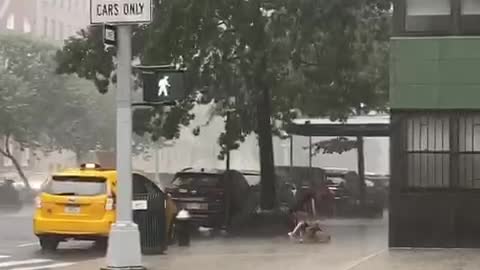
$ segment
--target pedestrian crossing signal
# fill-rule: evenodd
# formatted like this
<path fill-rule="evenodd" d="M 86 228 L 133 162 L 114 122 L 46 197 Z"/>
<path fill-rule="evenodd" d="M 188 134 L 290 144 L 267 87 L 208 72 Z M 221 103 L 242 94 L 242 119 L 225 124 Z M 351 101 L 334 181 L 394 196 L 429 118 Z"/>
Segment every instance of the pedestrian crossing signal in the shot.
<path fill-rule="evenodd" d="M 161 70 L 142 70 L 143 88 L 143 98 L 145 102 L 158 103 L 173 103 L 184 99 L 186 94 L 185 75 L 185 71 L 183 70 L 173 69 L 165 70 L 159 69 Z"/>

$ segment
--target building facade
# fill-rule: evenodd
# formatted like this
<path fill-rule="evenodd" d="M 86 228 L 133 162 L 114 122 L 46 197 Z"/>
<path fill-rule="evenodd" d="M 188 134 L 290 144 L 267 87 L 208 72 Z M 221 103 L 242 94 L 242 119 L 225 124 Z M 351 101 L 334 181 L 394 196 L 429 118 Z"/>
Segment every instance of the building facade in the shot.
<path fill-rule="evenodd" d="M 35 34 L 40 37 L 58 44 L 61 43 L 70 36 L 74 36 L 79 30 L 86 28 L 89 24 L 89 10 L 90 0 L 37 0 L 38 7 L 36 10 L 37 23 L 35 29 Z"/>
<path fill-rule="evenodd" d="M 76 34 L 80 30 L 86 28 L 89 24 L 89 14 L 90 0 L 0 0 L 0 33 L 6 33 L 27 34 L 58 46 L 62 46 L 65 39 Z M 25 169 L 32 169 L 37 167 L 39 158 L 34 151 L 23 147 L 11 140 L 10 150 L 21 166 Z M 14 165 L 10 159 L 0 156 L 0 173 L 7 172 L 14 170 Z M 0 138 L 0 142 L 3 145 L 4 138 Z M 46 159 L 46 157 L 41 158 Z"/>
<path fill-rule="evenodd" d="M 34 27 L 36 23 L 36 0 L 0 0 L 0 32 L 30 33 L 34 31 Z"/>
<path fill-rule="evenodd" d="M 57 45 L 62 45 L 64 40 L 74 35 L 79 31 L 86 28 L 89 24 L 89 14 L 90 0 L 0 0 L 0 32 L 10 32 L 31 34 L 35 36 Z"/>
<path fill-rule="evenodd" d="M 391 145 L 390 247 L 459 247 L 463 248 L 480 247 L 480 215 L 477 210 L 480 199 L 480 0 L 397 0 L 394 7 L 394 34 L 391 41 L 390 87 L 391 121 L 392 128 Z"/>

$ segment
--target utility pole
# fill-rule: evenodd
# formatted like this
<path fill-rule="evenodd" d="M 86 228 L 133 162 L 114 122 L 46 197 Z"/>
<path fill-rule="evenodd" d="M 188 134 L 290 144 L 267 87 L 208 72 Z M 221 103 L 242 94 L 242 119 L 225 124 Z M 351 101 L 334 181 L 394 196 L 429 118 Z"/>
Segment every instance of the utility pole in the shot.
<path fill-rule="evenodd" d="M 106 269 L 124 270 L 145 269 L 142 265 L 142 257 L 140 243 L 140 235 L 138 227 L 133 221 L 132 208 L 132 109 L 131 99 L 132 55 L 132 25 L 148 23 L 152 22 L 153 6 L 152 0 L 138 0 L 134 1 L 116 0 L 90 0 L 90 24 L 103 26 L 103 43 L 108 46 L 117 46 L 117 59 L 116 126 L 116 162 L 117 180 L 115 193 L 116 221 L 111 226 L 106 257 Z M 98 12 L 97 7 L 117 7 L 119 12 L 111 13 Z M 129 12 L 138 5 L 143 7 L 133 14 Z"/>
<path fill-rule="evenodd" d="M 116 100 L 117 104 L 116 147 L 117 180 L 116 209 L 117 216 L 116 223 L 112 224 L 109 241 L 106 259 L 107 269 L 143 269 L 140 244 L 140 239 L 138 227 L 132 220 L 132 162 L 131 158 L 132 148 L 132 116 L 131 93 L 131 62 L 132 58 L 131 43 L 131 25 L 118 25 L 118 48 L 117 57 L 118 61 L 117 72 L 118 81 L 117 86 Z"/>

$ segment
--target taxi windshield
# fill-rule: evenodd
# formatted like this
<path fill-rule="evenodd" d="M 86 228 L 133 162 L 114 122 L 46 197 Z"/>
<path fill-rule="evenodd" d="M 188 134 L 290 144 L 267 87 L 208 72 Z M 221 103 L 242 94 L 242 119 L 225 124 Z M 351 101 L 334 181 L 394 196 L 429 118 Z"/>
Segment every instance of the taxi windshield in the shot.
<path fill-rule="evenodd" d="M 99 177 L 86 177 L 70 176 L 66 177 L 62 176 L 55 176 L 45 185 L 43 192 L 53 195 L 83 196 L 93 196 L 105 194 L 107 190 L 106 183 L 106 179 Z"/>

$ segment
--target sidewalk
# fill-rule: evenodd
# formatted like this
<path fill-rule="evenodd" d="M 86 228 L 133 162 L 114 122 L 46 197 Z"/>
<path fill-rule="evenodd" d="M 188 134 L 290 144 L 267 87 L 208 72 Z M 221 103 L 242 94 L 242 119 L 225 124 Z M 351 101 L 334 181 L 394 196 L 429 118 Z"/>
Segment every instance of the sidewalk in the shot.
<path fill-rule="evenodd" d="M 360 262 L 348 270 L 379 270 L 384 269 L 407 270 L 473 270 L 480 269 L 480 255 L 479 250 L 469 249 L 406 249 L 402 250 L 389 250 Z"/>
<path fill-rule="evenodd" d="M 309 252 L 305 254 L 301 253 L 306 245 L 302 246 L 298 251 L 290 251 L 282 253 L 271 254 L 259 253 L 244 253 L 234 254 L 230 253 L 216 254 L 193 254 L 187 250 L 181 251 L 177 254 L 173 254 L 158 256 L 148 256 L 143 258 L 145 266 L 150 270 L 187 270 L 191 269 L 226 270 L 265 270 L 290 269 L 315 270 L 319 269 L 326 270 L 442 270 L 478 270 L 480 263 L 480 255 L 478 250 L 456 249 L 446 250 L 383 250 L 361 258 L 356 261 L 342 263 L 330 264 L 331 260 L 323 260 L 321 256 L 317 256 Z M 99 269 L 104 266 L 104 258 L 98 260 L 90 261 L 65 268 L 65 270 L 76 270 Z"/>
<path fill-rule="evenodd" d="M 458 249 L 387 249 L 388 229 L 386 220 L 359 220 L 329 220 L 324 222 L 326 230 L 332 235 L 332 241 L 327 244 L 304 244 L 292 243 L 286 235 L 274 237 L 267 236 L 243 237 L 222 237 L 193 239 L 190 247 L 170 246 L 166 255 L 150 256 L 143 256 L 143 264 L 150 270 L 280 270 L 376 270 L 475 270 L 480 269 L 480 250 Z M 72 270 L 99 269 L 106 265 L 103 259 L 81 263 L 65 269 Z"/>

